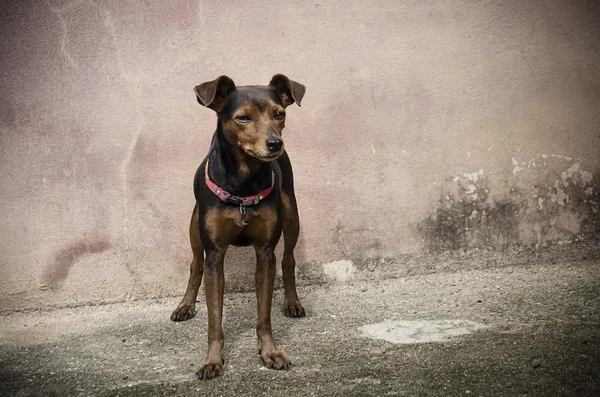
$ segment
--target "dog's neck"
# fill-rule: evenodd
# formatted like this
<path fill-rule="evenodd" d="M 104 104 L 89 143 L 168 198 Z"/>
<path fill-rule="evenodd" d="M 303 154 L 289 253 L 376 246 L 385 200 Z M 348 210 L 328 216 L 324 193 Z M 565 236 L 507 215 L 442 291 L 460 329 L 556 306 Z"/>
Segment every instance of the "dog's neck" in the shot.
<path fill-rule="evenodd" d="M 241 196 L 247 196 L 256 194 L 270 185 L 272 176 L 272 164 L 261 161 L 245 153 L 243 149 L 228 142 L 223 132 L 223 127 L 219 119 L 212 148 L 209 154 L 209 176 L 212 181 L 220 187 L 234 195 Z"/>

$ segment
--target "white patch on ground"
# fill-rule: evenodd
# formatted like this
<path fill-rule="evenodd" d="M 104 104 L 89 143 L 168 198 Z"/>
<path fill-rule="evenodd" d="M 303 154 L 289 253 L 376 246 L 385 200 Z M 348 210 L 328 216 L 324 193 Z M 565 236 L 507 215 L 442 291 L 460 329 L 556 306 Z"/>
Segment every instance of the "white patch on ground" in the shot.
<path fill-rule="evenodd" d="M 325 275 L 331 280 L 342 282 L 346 282 L 352 280 L 354 276 L 356 269 L 352 261 L 348 260 L 340 260 L 342 261 L 337 261 L 323 264 L 323 270 Z"/>
<path fill-rule="evenodd" d="M 446 341 L 453 337 L 470 334 L 480 329 L 487 328 L 485 325 L 465 320 L 412 321 L 400 321 L 386 320 L 382 322 L 365 325 L 358 328 L 362 336 L 372 339 L 381 339 L 394 344 L 408 344 Z"/>

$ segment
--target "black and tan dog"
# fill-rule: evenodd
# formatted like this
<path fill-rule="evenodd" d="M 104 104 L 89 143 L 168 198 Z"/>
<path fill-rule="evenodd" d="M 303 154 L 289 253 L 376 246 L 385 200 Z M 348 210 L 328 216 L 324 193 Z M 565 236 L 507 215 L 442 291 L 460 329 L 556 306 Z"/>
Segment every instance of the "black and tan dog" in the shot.
<path fill-rule="evenodd" d="M 205 294 L 208 316 L 208 351 L 204 365 L 196 372 L 200 379 L 212 379 L 222 373 L 224 361 L 223 356 L 224 337 L 222 327 L 224 283 L 223 261 L 228 246 L 254 246 L 257 260 L 255 277 L 258 315 L 257 328 L 259 352 L 266 367 L 277 369 L 288 369 L 292 363 L 276 348 L 271 329 L 271 308 L 276 267 L 275 248 L 283 231 L 285 245 L 282 261 L 282 270 L 285 292 L 285 315 L 293 317 L 305 317 L 305 311 L 297 295 L 295 281 L 295 261 L 293 253 L 299 233 L 299 219 L 293 185 L 292 168 L 281 137 L 286 117 L 285 108 L 295 102 L 299 105 L 305 92 L 304 86 L 280 74 L 274 76 L 268 86 L 247 86 L 237 87 L 229 77 L 223 76 L 195 87 L 198 103 L 217 112 L 218 122 L 209 153 L 197 170 L 194 181 L 195 204 L 190 227 L 190 237 L 193 254 L 188 285 L 184 297 L 170 317 L 176 322 L 192 318 L 196 314 L 195 305 L 198 291 L 204 273 Z"/>

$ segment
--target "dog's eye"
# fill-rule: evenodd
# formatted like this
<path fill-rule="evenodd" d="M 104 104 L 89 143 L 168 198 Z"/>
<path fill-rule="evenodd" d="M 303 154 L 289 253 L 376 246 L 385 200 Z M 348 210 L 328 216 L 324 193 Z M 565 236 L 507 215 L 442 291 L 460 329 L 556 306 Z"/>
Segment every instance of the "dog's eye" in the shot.
<path fill-rule="evenodd" d="M 279 120 L 279 121 L 284 119 L 285 115 L 285 113 L 281 111 L 276 111 L 274 115 L 275 120 Z"/>
<path fill-rule="evenodd" d="M 238 122 L 245 123 L 249 123 L 251 120 L 252 119 L 248 116 L 244 115 L 240 115 L 235 118 Z"/>

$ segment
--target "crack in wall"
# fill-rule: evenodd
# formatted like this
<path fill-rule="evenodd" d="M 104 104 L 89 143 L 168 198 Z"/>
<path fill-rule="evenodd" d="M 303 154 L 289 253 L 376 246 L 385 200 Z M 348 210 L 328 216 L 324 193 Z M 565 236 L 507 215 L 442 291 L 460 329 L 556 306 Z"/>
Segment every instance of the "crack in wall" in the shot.
<path fill-rule="evenodd" d="M 115 54 L 117 68 L 121 76 L 124 80 L 133 84 L 132 90 L 135 101 L 134 106 L 138 115 L 138 124 L 129 145 L 125 156 L 120 165 L 121 183 L 123 199 L 122 206 L 123 213 L 122 228 L 123 244 L 121 248 L 125 267 L 132 275 L 134 272 L 131 266 L 129 253 L 130 249 L 129 216 L 129 198 L 128 171 L 133 157 L 133 153 L 141 135 L 145 124 L 145 118 L 141 101 L 141 88 L 138 83 L 141 78 L 133 76 L 127 73 L 123 64 L 122 56 L 118 44 L 118 39 L 115 26 L 110 12 L 96 3 L 92 2 L 96 7 L 104 16 L 104 27 L 105 27 Z"/>
<path fill-rule="evenodd" d="M 68 14 L 80 11 L 87 7 L 92 7 L 103 32 L 106 36 L 111 50 L 109 55 L 114 64 L 117 74 L 123 81 L 124 90 L 132 100 L 130 105 L 138 121 L 131 126 L 130 140 L 124 150 L 124 156 L 119 165 L 122 199 L 121 208 L 123 213 L 121 221 L 121 243 L 114 246 L 120 247 L 122 259 L 127 270 L 130 274 L 134 274 L 131 262 L 131 216 L 130 209 L 131 205 L 129 179 L 129 173 L 135 154 L 135 150 L 142 134 L 146 123 L 142 100 L 143 85 L 140 83 L 151 79 L 141 70 L 128 67 L 126 55 L 122 50 L 122 41 L 118 35 L 119 26 L 108 5 L 90 0 L 81 0 L 72 2 L 65 5 L 52 4 L 51 0 L 45 0 L 45 3 L 52 14 L 57 17 L 62 28 L 62 37 L 59 44 L 62 57 L 71 69 L 80 69 L 84 66 L 77 57 L 77 48 L 73 48 L 73 43 L 70 39 L 75 32 L 70 28 Z M 160 74 L 152 77 L 153 81 L 168 76 L 181 65 L 198 60 L 194 53 L 174 62 L 167 69 L 161 69 Z M 200 3 L 198 11 L 202 14 L 203 7 Z M 201 15 L 199 20 L 204 23 Z M 79 16 L 74 13 L 73 18 Z"/>
<path fill-rule="evenodd" d="M 61 7 L 52 6 L 49 0 L 44 0 L 50 10 L 59 20 L 63 31 L 63 35 L 60 45 L 60 51 L 70 67 L 78 70 L 79 66 L 77 59 L 69 51 L 70 42 L 69 38 L 70 32 L 67 22 L 64 17 L 65 13 L 73 12 L 85 5 L 93 6 L 103 18 L 102 25 L 106 34 L 108 35 L 118 73 L 125 82 L 130 83 L 129 87 L 125 87 L 135 99 L 133 106 L 137 115 L 138 121 L 125 155 L 120 165 L 123 216 L 121 229 L 122 235 L 121 251 L 124 264 L 130 274 L 134 274 L 131 266 L 129 253 L 130 249 L 129 222 L 129 197 L 128 174 L 129 167 L 132 160 L 134 150 L 141 135 L 145 124 L 145 119 L 141 101 L 141 88 L 138 83 L 143 77 L 137 77 L 127 72 L 123 62 L 123 58 L 118 44 L 119 42 L 112 16 L 110 11 L 94 1 L 88 0 L 76 1 Z"/>
<path fill-rule="evenodd" d="M 60 46 L 60 51 L 70 67 L 74 69 L 78 69 L 79 65 L 75 59 L 68 50 L 69 42 L 68 38 L 69 34 L 68 27 L 63 15 L 64 14 L 72 11 L 80 6 L 89 2 L 89 0 L 77 1 L 70 4 L 61 8 L 54 7 L 51 5 L 49 0 L 45 0 L 46 5 L 50 10 L 59 20 L 62 29 L 63 35 L 61 39 Z"/>

